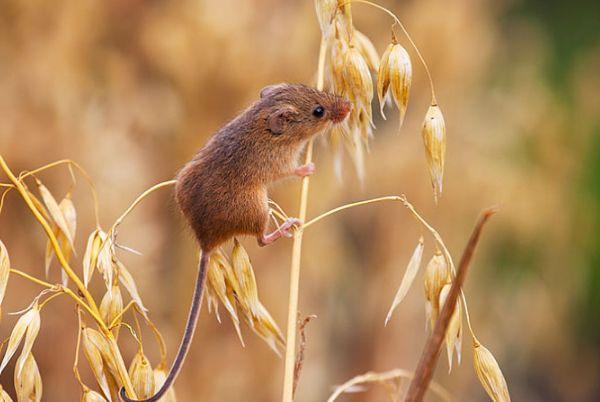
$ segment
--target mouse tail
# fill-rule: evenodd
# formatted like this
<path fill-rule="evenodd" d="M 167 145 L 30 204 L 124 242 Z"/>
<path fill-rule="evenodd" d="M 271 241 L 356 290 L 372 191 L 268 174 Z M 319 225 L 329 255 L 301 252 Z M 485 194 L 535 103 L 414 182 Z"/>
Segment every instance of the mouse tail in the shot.
<path fill-rule="evenodd" d="M 178 351 L 174 361 L 165 381 L 159 390 L 151 398 L 140 400 L 134 400 L 127 397 L 125 388 L 121 388 L 120 393 L 121 399 L 125 402 L 156 402 L 166 393 L 173 383 L 180 371 L 183 363 L 188 352 L 196 328 L 203 297 L 204 286 L 209 258 L 209 253 L 203 250 L 199 264 L 198 273 L 193 297 L 183 337 Z"/>

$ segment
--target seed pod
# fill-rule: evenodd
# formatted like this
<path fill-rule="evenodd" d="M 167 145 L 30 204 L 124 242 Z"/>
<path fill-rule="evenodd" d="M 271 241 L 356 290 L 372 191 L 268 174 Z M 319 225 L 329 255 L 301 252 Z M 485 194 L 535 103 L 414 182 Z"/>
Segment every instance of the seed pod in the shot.
<path fill-rule="evenodd" d="M 37 402 L 41 401 L 42 395 L 42 381 L 38 366 L 32 354 L 28 353 L 19 357 L 17 364 L 23 368 L 19 376 L 16 371 L 14 377 L 15 391 L 18 402 Z"/>
<path fill-rule="evenodd" d="M 315 0 L 315 5 L 317 17 L 319 22 L 322 34 L 324 37 L 328 37 L 331 31 L 332 23 L 338 7 L 337 0 Z"/>
<path fill-rule="evenodd" d="M 421 236 L 407 267 L 405 273 L 386 318 L 385 324 L 386 326 L 393 312 L 407 294 L 420 266 L 424 247 L 424 240 Z"/>
<path fill-rule="evenodd" d="M 452 366 L 453 353 L 455 349 L 457 353 L 457 361 L 460 365 L 461 357 L 462 333 L 462 312 L 460 302 L 457 302 L 452 316 L 446 330 L 445 339 L 447 353 L 450 373 Z M 439 299 L 439 309 L 443 308 L 452 285 L 449 283 L 444 285 L 440 292 Z"/>
<path fill-rule="evenodd" d="M 5 293 L 10 273 L 10 260 L 7 249 L 2 241 L 0 241 L 0 304 L 1 306 Z"/>
<path fill-rule="evenodd" d="M 431 307 L 431 314 L 428 318 L 433 329 L 436 320 L 439 313 L 440 306 L 439 302 L 440 298 L 440 292 L 444 285 L 451 282 L 450 270 L 449 270 L 444 256 L 437 250 L 435 254 L 430 260 L 426 268 L 424 282 L 425 296 Z"/>
<path fill-rule="evenodd" d="M 359 31 L 355 29 L 353 37 L 354 43 L 360 52 L 363 56 L 369 67 L 373 71 L 377 71 L 379 68 L 379 57 L 378 53 L 370 39 L 366 35 Z"/>
<path fill-rule="evenodd" d="M 81 399 L 81 402 L 107 402 L 105 398 L 99 393 L 95 391 L 89 389 L 85 389 Z"/>
<path fill-rule="evenodd" d="M 0 367 L 0 373 L 2 372 L 18 348 L 24 336 L 26 336 L 25 347 L 29 352 L 39 331 L 40 323 L 40 317 L 39 308 L 35 302 L 34 306 L 28 311 L 20 317 L 11 333 L 6 351 Z M 20 373 L 22 367 L 17 363 L 15 373 Z M 23 363 L 26 361 L 23 358 Z"/>
<path fill-rule="evenodd" d="M 119 325 L 122 319 L 120 316 L 123 309 L 123 301 L 121 292 L 119 286 L 115 284 L 112 288 L 111 292 L 107 291 L 104 296 L 101 302 L 100 309 L 101 317 L 105 323 L 112 324 L 115 319 L 118 317 L 120 318 L 114 323 L 115 327 L 113 331 L 115 332 L 115 336 L 118 336 Z"/>
<path fill-rule="evenodd" d="M 406 50 L 399 44 L 395 44 L 390 52 L 388 61 L 389 63 L 389 76 L 391 93 L 395 103 L 399 110 L 399 125 L 401 129 L 405 117 L 412 80 L 412 68 L 410 58 Z"/>
<path fill-rule="evenodd" d="M 498 364 L 492 353 L 475 339 L 473 346 L 474 365 L 477 375 L 482 385 L 490 397 L 495 402 L 510 402 L 510 397 L 506 381 Z"/>
<path fill-rule="evenodd" d="M 4 390 L 2 386 L 0 384 L 0 402 L 13 402 L 13 400 L 8 393 Z"/>
<path fill-rule="evenodd" d="M 422 130 L 422 136 L 425 148 L 425 152 L 431 180 L 434 192 L 434 197 L 436 201 L 441 196 L 442 190 L 444 168 L 446 147 L 446 130 L 443 115 L 438 105 L 431 105 L 426 114 Z"/>
<path fill-rule="evenodd" d="M 133 359 L 128 372 L 130 377 L 136 394 L 138 398 L 145 399 L 154 395 L 155 389 L 154 373 L 148 360 L 140 348 Z"/>
<path fill-rule="evenodd" d="M 154 392 L 156 393 L 164 383 L 166 380 L 167 374 L 164 368 L 160 367 L 154 369 L 154 376 L 155 388 Z M 176 398 L 175 391 L 172 385 L 167 391 L 163 397 L 158 402 L 176 402 Z"/>
<path fill-rule="evenodd" d="M 377 89 L 381 115 L 385 120 L 384 108 L 387 98 L 390 83 L 389 66 L 389 56 L 391 51 L 394 47 L 394 44 L 389 44 L 382 56 L 379 66 L 378 74 L 377 79 Z"/>

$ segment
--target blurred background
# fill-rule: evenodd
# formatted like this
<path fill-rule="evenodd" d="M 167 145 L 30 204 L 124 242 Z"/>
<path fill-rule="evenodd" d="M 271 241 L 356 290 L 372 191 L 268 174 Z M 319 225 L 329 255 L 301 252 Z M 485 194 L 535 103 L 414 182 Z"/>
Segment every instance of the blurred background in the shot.
<path fill-rule="evenodd" d="M 333 175 L 331 151 L 321 144 L 316 150 L 317 173 L 310 188 L 309 217 L 346 202 L 403 192 L 441 233 L 457 260 L 480 209 L 497 203 L 502 208 L 485 232 L 466 285 L 474 329 L 501 364 L 514 401 L 599 401 L 600 395 L 600 47 L 598 29 L 600 9 L 596 1 L 522 0 L 380 1 L 403 19 L 429 64 L 449 130 L 444 194 L 437 208 L 433 201 L 419 128 L 429 101 L 426 77 L 413 52 L 414 80 L 406 123 L 399 134 L 394 111 L 387 122 L 378 118 L 364 185 L 360 186 L 349 162 L 342 183 Z M 74 1 L 4 0 L 0 4 L 0 152 L 14 171 L 31 169 L 62 158 L 73 158 L 91 174 L 99 191 L 102 224 L 106 229 L 143 189 L 172 176 L 215 131 L 256 98 L 262 86 L 280 81 L 314 83 L 320 33 L 312 1 L 234 0 L 145 1 L 139 0 Z M 391 203 L 345 211 L 314 226 L 305 235 L 300 302 L 300 312 L 319 316 L 307 326 L 308 345 L 297 401 L 325 401 L 333 386 L 367 370 L 414 369 L 426 339 L 422 275 L 385 329 L 382 323 L 422 229 L 401 206 Z M 197 249 L 172 200 L 170 189 L 151 196 L 121 227 L 121 242 L 144 253 L 142 257 L 122 254 L 167 342 L 171 359 L 180 340 L 195 275 Z M 221 325 L 204 310 L 193 348 L 175 388 L 181 401 L 277 401 L 280 397 L 284 362 L 245 327 L 246 348 L 242 348 L 228 318 Z M 79 389 L 71 371 L 76 335 L 76 319 L 71 302 L 60 297 L 44 310 L 41 331 L 34 350 L 43 377 L 45 401 L 79 400 Z M 0 218 L 0 234 L 15 267 L 42 276 L 45 237 L 16 194 L 10 194 Z M 260 250 L 252 239 L 244 239 L 257 275 L 260 297 L 282 329 L 286 324 L 291 240 Z M 465 338 L 462 364 L 448 376 L 445 355 L 439 362 L 436 379 L 462 402 L 488 400 L 473 371 L 469 339 Z M 355 5 L 354 22 L 383 51 L 389 40 L 390 18 L 373 8 Z M 39 288 L 13 276 L 4 302 L 0 336 L 7 338 L 16 318 L 5 313 L 26 307 Z M 92 201 L 82 179 L 73 193 L 79 216 L 77 245 L 81 253 L 93 225 Z M 297 213 L 299 181 L 291 180 L 276 186 L 271 195 L 291 216 Z M 64 167 L 40 176 L 59 198 L 69 189 L 69 173 Z M 346 396 L 347 401 L 386 401 L 383 387 L 374 386 L 368 393 Z M 1 375 L 0 383 L 12 393 L 12 368 Z M 426 237 L 425 260 L 435 251 L 432 238 Z M 159 354 L 151 342 L 146 351 L 155 365 Z M 124 343 L 128 360 L 136 350 L 133 344 Z"/>

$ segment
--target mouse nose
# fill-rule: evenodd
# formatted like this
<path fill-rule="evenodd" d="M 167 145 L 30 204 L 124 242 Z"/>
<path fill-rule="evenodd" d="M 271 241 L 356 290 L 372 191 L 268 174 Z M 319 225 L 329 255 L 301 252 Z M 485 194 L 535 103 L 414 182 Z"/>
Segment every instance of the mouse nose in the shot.
<path fill-rule="evenodd" d="M 342 122 L 348 115 L 352 108 L 352 103 L 346 100 L 347 99 L 340 98 L 335 103 L 332 115 L 332 121 L 336 123 Z"/>

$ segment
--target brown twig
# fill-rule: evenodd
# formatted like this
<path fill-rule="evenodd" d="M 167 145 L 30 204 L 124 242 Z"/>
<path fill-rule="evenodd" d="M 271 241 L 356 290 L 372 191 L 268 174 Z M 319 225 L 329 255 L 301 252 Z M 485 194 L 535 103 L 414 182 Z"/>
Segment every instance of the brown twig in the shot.
<path fill-rule="evenodd" d="M 457 272 L 446 301 L 441 311 L 433 332 L 428 341 L 425 347 L 406 396 L 405 402 L 421 402 L 429 385 L 439 356 L 439 352 L 449 323 L 454 311 L 458 298 L 481 233 L 484 225 L 491 216 L 496 212 L 496 208 L 491 208 L 484 211 L 481 215 L 476 225 L 466 246 L 460 261 Z"/>
<path fill-rule="evenodd" d="M 316 315 L 310 315 L 305 317 L 303 321 L 299 324 L 299 332 L 301 338 L 299 348 L 294 367 L 294 373 L 293 390 L 292 394 L 294 399 L 296 393 L 297 387 L 299 380 L 304 361 L 304 356 L 306 348 L 307 339 L 306 338 L 305 327 L 312 319 L 316 318 Z"/>

